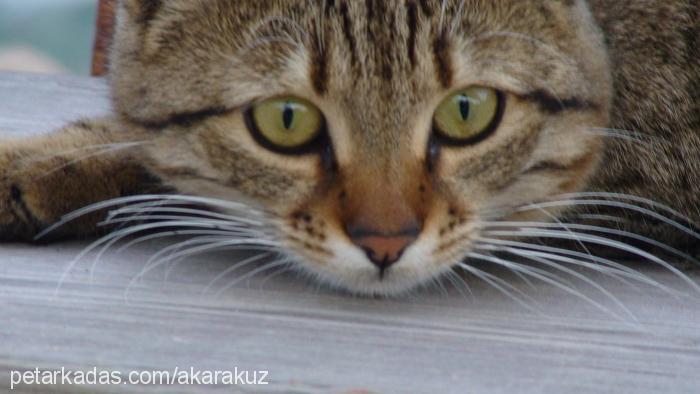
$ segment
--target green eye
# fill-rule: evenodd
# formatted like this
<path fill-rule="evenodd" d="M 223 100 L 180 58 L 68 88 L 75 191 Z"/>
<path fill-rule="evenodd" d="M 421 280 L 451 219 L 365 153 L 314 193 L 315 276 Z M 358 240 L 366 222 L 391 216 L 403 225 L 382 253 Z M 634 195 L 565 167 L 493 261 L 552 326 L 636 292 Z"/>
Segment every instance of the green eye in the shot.
<path fill-rule="evenodd" d="M 321 133 L 324 126 L 324 119 L 319 109 L 308 101 L 294 97 L 278 97 L 258 103 L 249 110 L 246 117 L 249 127 L 258 141 L 269 148 L 285 152 L 293 152 L 303 148 L 314 142 Z"/>
<path fill-rule="evenodd" d="M 499 120 L 501 109 L 501 94 L 493 89 L 475 86 L 460 91 L 444 100 L 439 106 L 434 116 L 434 126 L 438 134 L 449 142 L 457 144 L 464 144 L 473 143 L 485 137 L 494 130 Z"/>

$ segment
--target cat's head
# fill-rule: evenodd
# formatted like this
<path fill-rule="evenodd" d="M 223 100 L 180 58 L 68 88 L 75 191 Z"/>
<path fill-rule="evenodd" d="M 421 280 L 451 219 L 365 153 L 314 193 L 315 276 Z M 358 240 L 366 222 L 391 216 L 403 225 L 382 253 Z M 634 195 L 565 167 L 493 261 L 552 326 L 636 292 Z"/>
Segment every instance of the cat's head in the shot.
<path fill-rule="evenodd" d="M 125 0 L 122 6 L 116 44 L 112 56 L 112 82 L 116 109 L 125 117 L 152 130 L 154 142 L 149 152 L 152 170 L 184 193 L 251 202 L 271 212 L 271 223 L 300 265 L 329 282 L 360 293 L 389 294 L 405 291 L 445 273 L 472 248 L 485 221 L 528 217 L 546 220 L 551 213 L 537 211 L 515 214 L 512 208 L 582 189 L 597 167 L 602 145 L 601 137 L 589 128 L 607 125 L 611 98 L 610 71 L 603 39 L 583 0 L 546 0 L 181 0 L 161 1 Z"/>

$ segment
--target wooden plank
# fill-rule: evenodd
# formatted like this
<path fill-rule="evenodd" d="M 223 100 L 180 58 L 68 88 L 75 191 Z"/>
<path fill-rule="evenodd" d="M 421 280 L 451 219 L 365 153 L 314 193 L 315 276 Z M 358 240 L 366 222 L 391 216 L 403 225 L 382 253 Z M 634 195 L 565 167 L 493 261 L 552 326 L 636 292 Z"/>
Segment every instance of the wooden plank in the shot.
<path fill-rule="evenodd" d="M 290 273 L 270 277 L 268 272 L 224 289 L 256 267 L 244 268 L 212 284 L 212 280 L 244 256 L 224 253 L 190 258 L 173 267 L 165 265 L 134 281 L 150 256 L 168 244 L 152 242 L 125 251 L 108 253 L 95 266 L 92 257 L 68 267 L 86 244 L 68 243 L 42 247 L 0 244 L 0 392 L 9 386 L 9 370 L 21 368 L 99 368 L 121 370 L 162 370 L 193 367 L 200 370 L 269 369 L 271 386 L 237 388 L 244 392 L 342 392 L 364 389 L 374 392 L 451 393 L 539 393 L 544 392 L 697 393 L 700 383 L 700 308 L 697 295 L 677 298 L 647 285 L 628 286 L 607 276 L 586 273 L 593 280 L 609 289 L 636 317 L 636 322 L 596 290 L 579 284 L 581 291 L 611 309 L 618 320 L 562 290 L 535 283 L 531 289 L 511 274 L 480 266 L 518 286 L 540 306 L 540 314 L 531 311 L 475 278 L 467 278 L 472 294 L 454 289 L 427 291 L 405 298 L 385 300 L 357 298 L 317 287 Z M 9 130 L 10 135 L 29 134 L 86 115 L 96 115 L 109 112 L 108 93 L 103 80 L 0 74 L 0 130 Z M 668 271 L 649 265 L 634 264 L 630 266 L 674 289 L 688 292 L 688 287 Z M 99 387 L 102 392 L 173 392 L 173 388 L 148 386 L 130 387 Z M 75 392 L 77 388 L 55 387 L 51 392 Z M 197 391 L 218 390 L 222 387 L 199 387 Z M 181 387 L 179 392 L 192 392 L 193 388 Z"/>
<path fill-rule="evenodd" d="M 106 76 L 109 66 L 109 53 L 112 45 L 116 21 L 116 0 L 99 0 L 98 12 L 96 20 L 96 33 L 93 51 L 92 68 L 91 72 L 93 76 Z"/>
<path fill-rule="evenodd" d="M 104 80 L 92 79 L 70 76 L 52 77 L 28 74 L 10 73 L 3 73 L 0 83 L 0 138 L 44 132 L 60 127 L 66 123 L 85 117 L 104 115 L 110 112 L 109 90 Z"/>

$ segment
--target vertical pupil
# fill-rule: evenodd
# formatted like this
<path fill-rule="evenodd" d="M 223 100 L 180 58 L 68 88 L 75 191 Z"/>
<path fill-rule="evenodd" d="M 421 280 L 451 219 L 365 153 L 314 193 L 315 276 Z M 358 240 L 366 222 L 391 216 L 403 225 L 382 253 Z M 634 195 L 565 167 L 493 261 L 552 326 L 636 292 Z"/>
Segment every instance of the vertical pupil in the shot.
<path fill-rule="evenodd" d="M 470 103 L 467 97 L 463 95 L 462 94 L 459 98 L 459 104 L 460 114 L 462 118 L 462 120 L 467 120 L 470 114 Z"/>
<path fill-rule="evenodd" d="M 287 104 L 286 102 L 284 107 L 283 114 L 283 120 L 284 126 L 288 131 L 291 127 L 294 119 L 294 109 L 292 104 L 288 102 Z"/>

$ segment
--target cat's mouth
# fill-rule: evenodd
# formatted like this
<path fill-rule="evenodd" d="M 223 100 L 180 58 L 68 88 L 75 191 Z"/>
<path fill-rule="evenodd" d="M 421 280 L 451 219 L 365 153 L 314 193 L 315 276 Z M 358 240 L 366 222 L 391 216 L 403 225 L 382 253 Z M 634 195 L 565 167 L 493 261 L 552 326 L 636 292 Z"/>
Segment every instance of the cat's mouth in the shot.
<path fill-rule="evenodd" d="M 378 296 L 396 296 L 408 293 L 418 288 L 429 284 L 453 268 L 447 262 L 439 263 L 430 252 L 434 249 L 429 246 L 429 242 L 421 238 L 408 243 L 406 239 L 370 240 L 376 243 L 374 251 L 368 251 L 344 240 L 328 241 L 328 249 L 333 251 L 332 255 L 319 256 L 310 254 L 307 249 L 297 250 L 300 257 L 297 260 L 302 268 L 313 277 L 335 288 L 359 295 Z M 383 253 L 382 258 L 371 259 L 377 253 Z M 380 247 L 389 248 L 380 252 Z"/>

